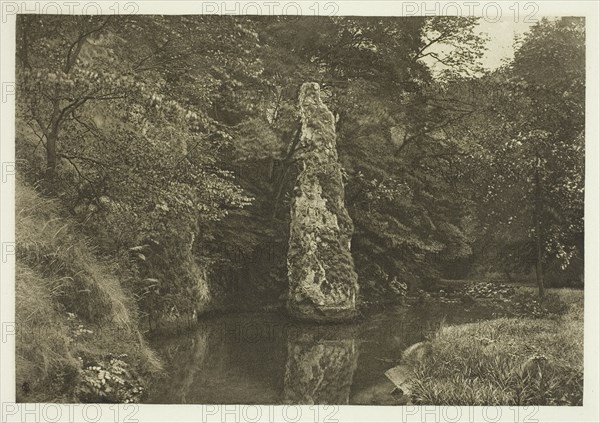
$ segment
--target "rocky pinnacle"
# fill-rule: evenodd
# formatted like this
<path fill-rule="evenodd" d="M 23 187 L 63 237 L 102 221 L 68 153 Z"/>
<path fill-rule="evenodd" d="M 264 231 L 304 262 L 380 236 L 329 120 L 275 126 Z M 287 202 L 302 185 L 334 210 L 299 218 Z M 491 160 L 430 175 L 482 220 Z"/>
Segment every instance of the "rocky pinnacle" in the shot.
<path fill-rule="evenodd" d="M 291 209 L 290 236 L 287 262 L 288 266 L 289 291 L 287 305 L 290 314 L 298 318 L 317 321 L 340 321 L 352 319 L 356 314 L 357 278 L 350 250 L 353 225 L 344 203 L 344 188 L 341 165 L 338 161 L 334 116 L 320 98 L 320 92 L 318 83 L 304 83 L 300 89 L 299 101 L 302 123 L 299 146 L 296 154 L 301 163 L 301 169 L 296 181 Z"/>

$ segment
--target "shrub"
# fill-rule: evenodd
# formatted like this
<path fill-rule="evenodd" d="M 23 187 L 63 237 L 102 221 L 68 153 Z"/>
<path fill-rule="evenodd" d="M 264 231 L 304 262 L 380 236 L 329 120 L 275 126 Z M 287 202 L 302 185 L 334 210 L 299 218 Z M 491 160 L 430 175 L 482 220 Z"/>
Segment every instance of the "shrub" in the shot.
<path fill-rule="evenodd" d="M 114 355 L 110 354 L 103 358 L 84 364 L 84 360 L 79 356 L 82 368 L 81 373 L 81 382 L 76 390 L 76 394 L 83 402 L 97 402 L 126 403 L 139 402 L 144 391 L 143 387 L 139 382 L 139 378 L 126 361 L 128 354 Z"/>

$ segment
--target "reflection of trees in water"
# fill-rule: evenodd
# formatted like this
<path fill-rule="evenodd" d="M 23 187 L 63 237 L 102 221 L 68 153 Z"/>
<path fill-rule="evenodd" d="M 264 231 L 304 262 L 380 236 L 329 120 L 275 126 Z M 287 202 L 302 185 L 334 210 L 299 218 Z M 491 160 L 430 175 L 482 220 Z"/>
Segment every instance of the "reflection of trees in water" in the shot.
<path fill-rule="evenodd" d="M 269 320 L 263 320 L 263 316 L 235 316 L 231 318 L 216 319 L 200 325 L 194 332 L 174 337 L 155 339 L 153 347 L 157 349 L 165 364 L 165 374 L 159 379 L 153 381 L 148 402 L 167 403 L 224 404 L 274 404 L 279 400 L 283 387 L 284 362 L 286 354 L 285 341 L 280 334 L 283 323 Z"/>
<path fill-rule="evenodd" d="M 301 333 L 289 333 L 288 338 L 288 354 L 285 375 L 283 402 L 290 404 L 348 404 L 353 377 L 357 365 L 358 353 L 353 334 L 335 327 L 324 328 L 302 328 Z M 324 331 L 331 332 L 324 335 Z"/>
<path fill-rule="evenodd" d="M 194 383 L 197 374 L 207 356 L 208 346 L 208 340 L 209 334 L 206 332 L 196 332 L 191 339 L 191 344 L 187 350 L 187 357 L 183 358 L 184 361 L 177 360 L 175 363 L 195 363 L 195 366 L 175 366 L 178 370 L 178 374 L 175 378 L 175 380 L 180 380 L 180 384 L 172 388 L 176 389 L 175 398 L 181 398 L 181 403 L 187 403 L 187 394 Z"/>
<path fill-rule="evenodd" d="M 158 348 L 161 356 L 165 364 L 165 369 L 167 373 L 164 381 L 160 380 L 154 383 L 157 392 L 152 395 L 154 399 L 167 402 L 175 399 L 177 403 L 188 404 L 188 394 L 192 390 L 199 372 L 208 356 L 209 336 L 211 331 L 208 330 L 204 331 L 197 331 L 189 336 L 181 336 L 173 338 L 172 341 L 162 345 Z M 188 365 L 192 363 L 195 365 Z"/>

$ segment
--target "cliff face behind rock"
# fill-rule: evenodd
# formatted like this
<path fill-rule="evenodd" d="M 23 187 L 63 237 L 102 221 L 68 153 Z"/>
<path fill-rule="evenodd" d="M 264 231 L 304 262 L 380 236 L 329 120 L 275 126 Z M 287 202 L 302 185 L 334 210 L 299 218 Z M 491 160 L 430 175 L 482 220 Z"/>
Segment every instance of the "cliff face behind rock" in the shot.
<path fill-rule="evenodd" d="M 288 255 L 288 268 L 289 290 L 287 306 L 290 314 L 298 318 L 317 321 L 337 321 L 352 319 L 356 313 L 356 300 L 358 289 L 357 277 L 350 249 L 353 225 L 344 203 L 344 189 L 341 166 L 338 161 L 334 116 L 320 98 L 319 86 L 315 83 L 304 83 L 300 90 L 299 103 L 302 119 L 301 136 L 297 156 L 302 162 L 302 168 L 295 185 L 295 196 L 291 209 L 290 237 Z"/>

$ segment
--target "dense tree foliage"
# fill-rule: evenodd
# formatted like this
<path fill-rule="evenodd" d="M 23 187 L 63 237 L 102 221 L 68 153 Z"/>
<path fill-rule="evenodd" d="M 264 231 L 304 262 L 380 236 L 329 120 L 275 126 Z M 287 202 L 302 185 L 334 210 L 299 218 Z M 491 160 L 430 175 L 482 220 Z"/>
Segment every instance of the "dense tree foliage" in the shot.
<path fill-rule="evenodd" d="M 483 232 L 481 238 L 493 243 L 501 257 L 495 256 L 507 271 L 522 270 L 534 263 L 541 296 L 544 294 L 544 269 L 547 264 L 557 267 L 577 269 L 581 272 L 583 253 L 585 82 L 585 30 L 583 19 L 566 18 L 553 21 L 544 20 L 534 27 L 518 48 L 513 63 L 482 80 L 480 87 L 490 95 L 486 96 L 487 111 L 470 124 L 483 153 L 473 165 L 490 170 L 478 179 L 483 189 L 479 194 L 482 201 L 478 216 Z"/>
<path fill-rule="evenodd" d="M 291 189 L 295 178 L 298 138 L 297 90 L 304 81 L 319 82 L 325 102 L 335 114 L 339 153 L 345 174 L 347 205 L 355 226 L 352 250 L 365 297 L 398 291 L 396 282 L 424 283 L 442 275 L 456 263 L 465 263 L 475 247 L 489 241 L 498 247 L 534 245 L 539 266 L 556 256 L 567 263 L 575 254 L 582 231 L 584 79 L 583 23 L 576 20 L 543 21 L 524 39 L 511 66 L 483 76 L 480 61 L 484 48 L 484 36 L 475 33 L 476 18 L 314 18 L 206 16 L 71 17 L 22 15 L 18 27 L 18 149 L 22 174 L 48 194 L 60 197 L 74 216 L 85 224 L 104 252 L 119 259 L 143 310 L 154 320 L 166 315 L 191 315 L 224 293 L 238 295 L 248 304 L 275 299 L 286 289 L 286 255 Z M 476 85 L 486 87 L 481 98 L 465 97 L 462 93 Z M 523 250 L 513 263 L 525 261 Z M 443 68 L 434 73 L 431 60 Z M 435 45 L 449 47 L 441 54 Z"/>

